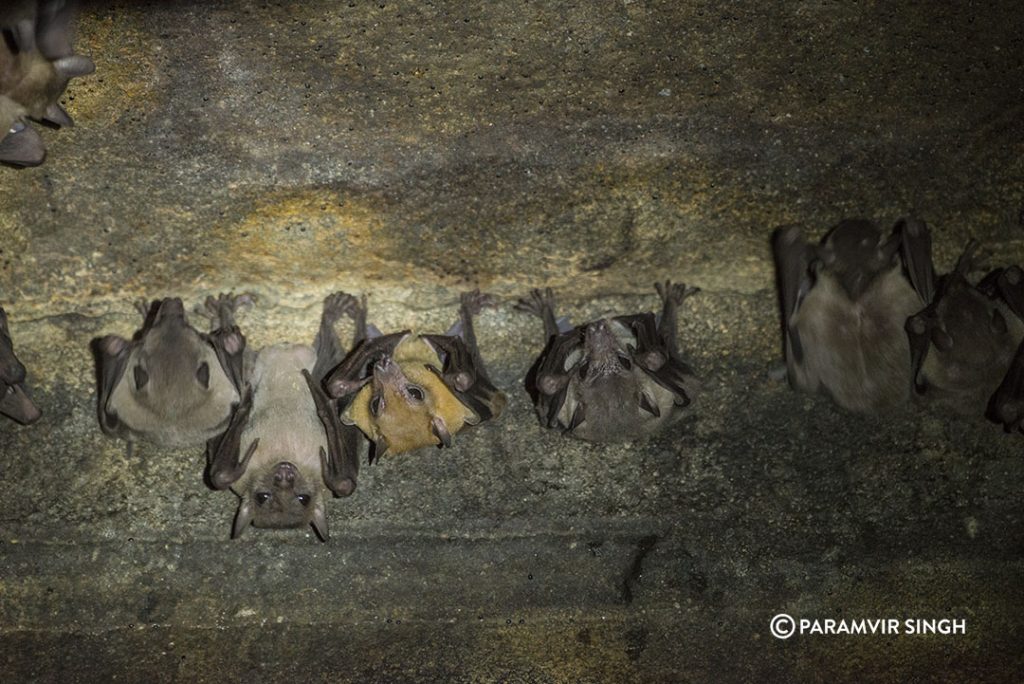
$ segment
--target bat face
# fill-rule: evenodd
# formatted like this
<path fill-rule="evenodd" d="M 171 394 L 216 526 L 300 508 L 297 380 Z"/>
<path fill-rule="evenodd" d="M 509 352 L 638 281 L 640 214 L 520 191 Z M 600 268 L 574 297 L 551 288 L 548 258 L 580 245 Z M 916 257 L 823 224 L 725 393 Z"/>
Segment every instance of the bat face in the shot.
<path fill-rule="evenodd" d="M 238 537 L 250 523 L 257 528 L 300 528 L 311 524 L 321 538 L 327 538 L 327 527 L 324 502 L 321 494 L 322 480 L 318 473 L 303 473 L 301 467 L 287 460 L 280 460 L 272 465 L 250 473 L 235 488 L 242 498 L 234 527 L 233 536 Z M 277 460 L 271 455 L 262 453 L 257 460 L 264 462 Z"/>
<path fill-rule="evenodd" d="M 112 356 L 123 358 L 117 376 L 110 381 L 111 391 L 103 408 L 134 434 L 162 444 L 185 445 L 204 441 L 215 434 L 228 420 L 232 404 L 238 401 L 238 393 L 223 367 L 212 344 L 187 322 L 181 299 L 171 298 L 162 301 L 135 344 L 118 337 L 107 338 L 103 343 Z"/>
<path fill-rule="evenodd" d="M 401 342 L 393 355 L 385 355 L 374 363 L 371 381 L 359 391 L 342 420 L 358 426 L 371 440 L 378 444 L 377 454 L 398 454 L 426 446 L 449 446 L 452 438 L 465 424 L 477 422 L 475 414 L 461 402 L 437 375 L 428 368 L 428 364 L 438 364 L 438 357 L 423 340 L 410 338 Z"/>
<path fill-rule="evenodd" d="M 0 413 L 22 424 L 30 424 L 41 418 L 41 413 L 28 396 L 24 386 L 26 374 L 25 369 L 14 354 L 5 311 L 0 307 Z"/>

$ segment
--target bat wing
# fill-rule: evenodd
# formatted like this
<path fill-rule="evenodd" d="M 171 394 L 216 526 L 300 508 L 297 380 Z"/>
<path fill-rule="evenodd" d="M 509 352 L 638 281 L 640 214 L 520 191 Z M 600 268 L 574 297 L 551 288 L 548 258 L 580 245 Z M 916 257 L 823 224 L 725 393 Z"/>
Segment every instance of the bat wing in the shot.
<path fill-rule="evenodd" d="M 990 399 L 987 414 L 990 419 L 1003 425 L 1005 431 L 1010 432 L 1021 429 L 1024 419 L 1024 341 L 1018 348 L 1014 358 L 1002 382 Z"/>
<path fill-rule="evenodd" d="M 472 410 L 478 418 L 479 423 L 500 415 L 506 403 L 505 395 L 490 381 L 481 365 L 477 363 L 471 350 L 461 337 L 444 335 L 423 335 L 420 337 L 431 346 L 441 359 L 442 367 L 438 369 L 431 366 L 430 370 L 440 378 L 459 401 Z"/>
<path fill-rule="evenodd" d="M 803 294 L 810 286 L 809 266 L 810 258 L 810 250 L 799 228 L 792 226 L 778 229 L 773 233 L 772 246 L 776 267 L 784 336 L 788 341 L 795 363 L 801 363 L 803 359 L 803 351 L 798 331 L 790 327 L 790 321 L 796 312 Z"/>
<path fill-rule="evenodd" d="M 112 436 L 120 436 L 123 431 L 123 427 L 116 413 L 108 410 L 107 406 L 109 398 L 123 375 L 132 349 L 137 342 L 131 342 L 114 334 L 93 340 L 92 346 L 96 362 L 97 385 L 98 389 L 97 404 L 97 413 L 101 429 L 106 434 Z"/>
<path fill-rule="evenodd" d="M 328 373 L 323 385 L 329 397 L 339 401 L 343 408 L 370 379 L 372 371 L 372 365 L 383 356 L 393 353 L 397 346 L 411 331 L 405 331 L 363 340 L 350 352 L 338 366 Z"/>
<path fill-rule="evenodd" d="M 676 356 L 658 330 L 655 316 L 651 312 L 637 315 L 618 317 L 617 321 L 631 329 L 636 337 L 637 345 L 633 355 L 634 360 L 655 382 L 676 395 L 675 405 L 686 407 L 692 401 L 694 373 L 690 367 Z"/>
<path fill-rule="evenodd" d="M 235 406 L 226 429 L 221 435 L 208 440 L 207 445 L 208 472 L 209 484 L 216 489 L 225 489 L 238 480 L 244 472 L 259 440 L 254 440 L 250 445 L 245 455 L 241 456 L 241 436 L 248 422 L 253 403 L 253 392 L 251 386 L 246 386 L 241 401 Z"/>
<path fill-rule="evenodd" d="M 225 328 L 221 328 L 203 336 L 214 347 L 217 357 L 224 372 L 237 390 L 241 392 L 245 384 L 244 371 L 244 352 L 247 341 L 237 325 L 232 325 Z"/>
<path fill-rule="evenodd" d="M 544 349 L 528 373 L 526 379 L 526 385 L 545 427 L 551 428 L 556 426 L 558 415 L 565 401 L 572 368 L 566 369 L 567 359 L 582 347 L 585 327 L 581 326 L 559 334 L 550 336 Z"/>
<path fill-rule="evenodd" d="M 919 219 L 911 217 L 902 219 L 898 222 L 895 228 L 899 233 L 901 255 L 912 285 L 925 304 L 931 303 L 935 295 L 935 276 L 931 253 L 931 238 L 930 231 L 925 222 Z"/>
<path fill-rule="evenodd" d="M 998 293 L 1010 309 L 1020 318 L 1024 321 L 1024 273 L 1019 266 L 1012 266 L 1001 270 L 998 275 L 994 276 Z M 990 280 L 987 276 L 985 280 Z"/>
<path fill-rule="evenodd" d="M 326 452 L 321 452 L 322 473 L 324 482 L 331 491 L 338 496 L 347 496 L 353 493 L 356 487 L 358 471 L 358 458 L 357 453 L 359 429 L 354 426 L 342 425 L 337 408 L 322 389 L 321 384 L 308 370 L 302 370 L 315 402 L 318 416 L 324 426 L 328 445 Z"/>

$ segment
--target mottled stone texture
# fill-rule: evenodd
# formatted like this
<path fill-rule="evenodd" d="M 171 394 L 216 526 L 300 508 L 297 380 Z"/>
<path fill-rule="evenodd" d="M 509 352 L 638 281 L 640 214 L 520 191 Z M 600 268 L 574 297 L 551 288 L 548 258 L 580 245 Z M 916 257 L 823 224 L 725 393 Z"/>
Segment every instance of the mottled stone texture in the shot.
<path fill-rule="evenodd" d="M 38 170 L 0 169 L 0 297 L 45 418 L 30 429 L 0 421 L 0 667 L 4 681 L 577 681 L 1008 680 L 1021 671 L 1024 622 L 1024 440 L 977 420 L 918 409 L 876 419 L 845 415 L 768 377 L 780 349 L 768 236 L 776 224 L 799 222 L 816 234 L 845 215 L 866 215 L 887 223 L 914 210 L 933 225 L 938 266 L 947 269 L 970 234 L 992 249 L 992 264 L 1024 261 L 1024 52 L 1018 3 L 642 2 L 220 2 L 89 3 L 80 18 L 78 49 L 96 59 L 97 74 L 75 81 L 63 100 L 77 127 L 42 131 L 50 157 Z M 131 456 L 97 430 L 89 339 L 105 332 L 130 333 L 138 323 L 132 300 L 174 294 L 193 304 L 220 290 L 252 291 L 259 303 L 239 317 L 252 346 L 312 339 L 322 298 L 335 289 L 370 293 L 371 318 L 382 327 L 442 328 L 454 318 L 458 291 L 476 285 L 499 296 L 502 306 L 480 318 L 478 334 L 496 380 L 511 398 L 501 420 L 458 436 L 454 448 L 397 458 L 364 469 L 356 496 L 329 504 L 333 540 L 321 546 L 310 533 L 251 531 L 240 541 L 227 540 L 235 498 L 204 487 L 202 452 L 139 446 Z M 540 432 L 520 383 L 541 341 L 539 324 L 510 306 L 532 286 L 551 285 L 575 319 L 656 306 L 651 283 L 666 276 L 703 288 L 682 310 L 681 338 L 705 385 L 694 415 L 668 433 L 643 444 L 594 447 Z M 771 637 L 767 622 L 777 612 L 816 618 L 967 618 L 966 636 Z"/>

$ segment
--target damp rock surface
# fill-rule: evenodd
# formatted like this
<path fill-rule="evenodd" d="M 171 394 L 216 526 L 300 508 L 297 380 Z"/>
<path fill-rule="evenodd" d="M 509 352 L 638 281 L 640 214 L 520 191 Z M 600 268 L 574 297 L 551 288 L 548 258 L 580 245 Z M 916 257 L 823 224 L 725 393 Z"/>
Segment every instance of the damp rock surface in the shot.
<path fill-rule="evenodd" d="M 1024 48 L 1013 4 L 586 2 L 177 2 L 86 2 L 80 14 L 76 49 L 96 60 L 96 74 L 72 82 L 62 101 L 78 125 L 42 132 L 49 156 L 39 169 L 0 168 L 0 298 L 44 419 L 29 429 L 0 421 L 0 671 L 8 681 L 219 681 L 223 678 L 279 679 L 299 671 L 309 681 L 522 681 L 1008 680 L 1021 671 L 1024 577 L 1024 437 L 924 406 L 881 417 L 851 416 L 772 379 L 781 349 L 769 235 L 777 225 L 797 223 L 814 237 L 845 216 L 868 216 L 885 225 L 912 211 L 932 225 L 937 268 L 947 271 L 971 235 L 988 247 L 992 265 L 1024 262 Z M 478 286 L 501 304 L 479 317 L 477 333 L 491 374 L 510 399 L 501 419 L 459 434 L 452 449 L 423 451 L 362 468 L 356 495 L 328 502 L 332 541 L 320 545 L 311 532 L 251 530 L 239 541 L 228 540 L 236 498 L 203 485 L 203 451 L 138 445 L 131 454 L 97 429 L 91 338 L 138 328 L 135 300 L 180 295 L 190 307 L 219 291 L 253 292 L 257 304 L 238 315 L 251 347 L 313 340 L 322 299 L 334 290 L 369 294 L 370 319 L 382 329 L 444 330 L 456 317 L 459 291 Z M 668 277 L 702 288 L 680 311 L 680 340 L 703 385 L 692 414 L 653 440 L 625 445 L 589 445 L 540 431 L 521 383 L 543 342 L 539 322 L 511 308 L 532 287 L 551 286 L 572 321 L 656 308 L 653 283 Z M 810 619 L 964 619 L 965 635 L 771 635 L 768 622 L 779 612 Z"/>

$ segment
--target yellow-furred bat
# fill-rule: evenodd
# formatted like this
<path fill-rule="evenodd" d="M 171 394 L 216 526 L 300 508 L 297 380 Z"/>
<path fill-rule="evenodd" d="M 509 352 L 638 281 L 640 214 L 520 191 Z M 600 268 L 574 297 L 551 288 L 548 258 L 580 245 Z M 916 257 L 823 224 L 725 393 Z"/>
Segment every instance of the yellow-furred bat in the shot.
<path fill-rule="evenodd" d="M 413 334 L 409 331 L 371 336 L 365 317 L 365 305 L 357 324 L 358 344 L 343 362 L 329 374 L 325 382 L 326 392 L 337 402 L 343 423 L 358 426 L 374 445 L 371 460 L 386 454 L 404 453 L 425 446 L 450 447 L 454 435 L 468 425 L 474 425 L 499 416 L 507 399 L 489 380 L 479 353 L 473 327 L 473 318 L 491 299 L 475 291 L 461 295 L 460 320 L 446 335 Z"/>

